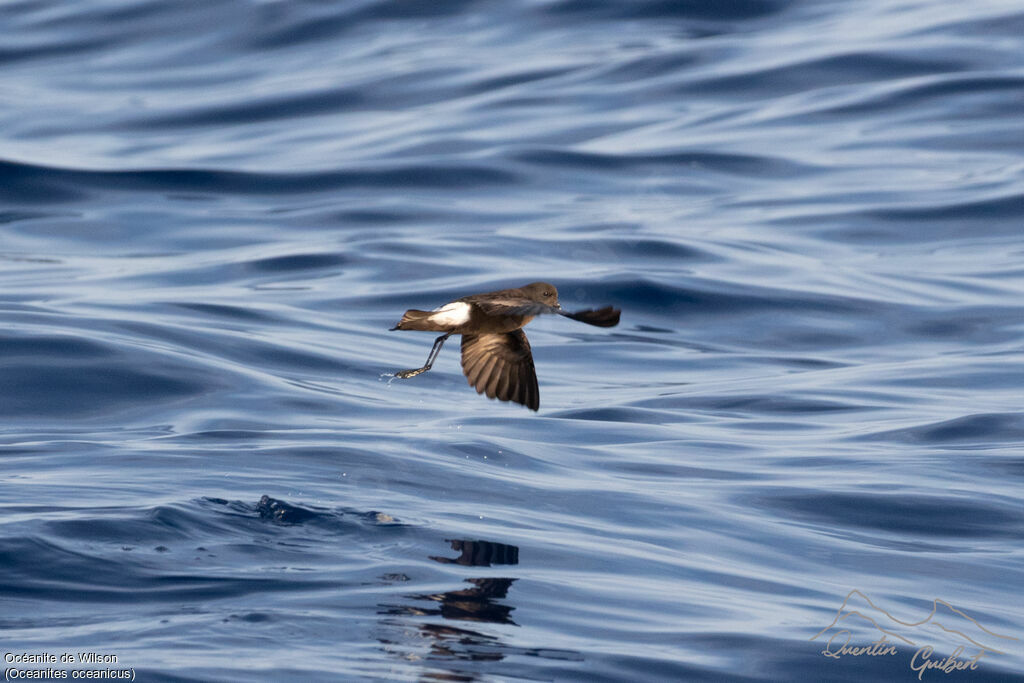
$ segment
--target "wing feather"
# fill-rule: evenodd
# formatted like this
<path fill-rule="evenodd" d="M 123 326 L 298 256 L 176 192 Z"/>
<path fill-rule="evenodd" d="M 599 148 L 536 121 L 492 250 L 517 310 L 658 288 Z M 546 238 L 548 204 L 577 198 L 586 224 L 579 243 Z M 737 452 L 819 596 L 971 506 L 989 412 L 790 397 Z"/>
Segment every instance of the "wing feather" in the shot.
<path fill-rule="evenodd" d="M 531 366 L 528 373 L 521 367 L 522 397 L 522 403 L 527 406 L 536 411 L 539 407 L 539 390 L 536 375 Z"/>
<path fill-rule="evenodd" d="M 490 398 L 518 403 L 537 411 L 539 407 L 539 394 L 534 364 L 529 343 L 523 331 L 519 329 L 508 333 L 462 335 L 462 367 L 469 383 L 479 393 L 484 393 Z"/>

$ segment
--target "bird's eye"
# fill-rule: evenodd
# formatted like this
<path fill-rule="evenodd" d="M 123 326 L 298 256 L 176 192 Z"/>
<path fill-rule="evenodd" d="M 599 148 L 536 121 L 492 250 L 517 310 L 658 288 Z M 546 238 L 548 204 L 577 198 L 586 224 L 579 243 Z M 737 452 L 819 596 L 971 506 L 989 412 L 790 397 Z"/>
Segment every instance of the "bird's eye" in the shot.
<path fill-rule="evenodd" d="M 553 294 L 549 291 L 545 291 L 543 294 L 543 296 L 548 297 L 552 295 Z"/>

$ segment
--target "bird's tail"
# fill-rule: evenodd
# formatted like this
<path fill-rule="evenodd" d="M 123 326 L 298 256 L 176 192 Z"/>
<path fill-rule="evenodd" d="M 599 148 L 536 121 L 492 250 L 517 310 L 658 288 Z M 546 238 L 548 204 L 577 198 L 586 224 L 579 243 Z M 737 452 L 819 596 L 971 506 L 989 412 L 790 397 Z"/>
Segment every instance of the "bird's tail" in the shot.
<path fill-rule="evenodd" d="M 441 326 L 429 319 L 437 312 L 411 309 L 406 311 L 400 321 L 392 330 L 408 330 L 431 331 L 446 331 L 447 328 Z"/>

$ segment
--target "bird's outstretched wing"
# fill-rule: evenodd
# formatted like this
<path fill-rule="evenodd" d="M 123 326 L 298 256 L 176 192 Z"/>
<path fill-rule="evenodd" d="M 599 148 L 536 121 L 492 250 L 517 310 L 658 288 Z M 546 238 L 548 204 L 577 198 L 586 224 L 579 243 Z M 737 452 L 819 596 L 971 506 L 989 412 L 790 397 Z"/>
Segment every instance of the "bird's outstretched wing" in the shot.
<path fill-rule="evenodd" d="M 575 312 L 557 311 L 560 315 L 588 324 L 601 327 L 614 327 L 619 323 L 621 311 L 611 306 L 607 306 L 600 309 L 589 309 Z"/>
<path fill-rule="evenodd" d="M 535 411 L 539 410 L 539 390 L 529 342 L 522 330 L 518 329 L 508 333 L 471 335 L 463 333 L 461 345 L 463 371 L 469 383 L 479 393 L 485 393 L 488 397 L 518 403 Z"/>
<path fill-rule="evenodd" d="M 533 316 L 545 314 L 556 314 L 561 311 L 558 307 L 552 306 L 523 297 L 512 296 L 490 299 L 471 296 L 459 300 L 477 306 L 485 315 L 506 316 Z"/>
<path fill-rule="evenodd" d="M 619 323 L 621 311 L 611 306 L 607 306 L 599 309 L 590 309 L 573 312 L 564 310 L 558 306 L 552 306 L 522 297 L 511 296 L 506 298 L 483 300 L 478 300 L 474 297 L 467 297 L 460 300 L 468 302 L 478 307 L 487 315 L 507 315 L 534 316 L 546 314 L 556 314 L 588 324 L 601 327 L 613 327 Z"/>

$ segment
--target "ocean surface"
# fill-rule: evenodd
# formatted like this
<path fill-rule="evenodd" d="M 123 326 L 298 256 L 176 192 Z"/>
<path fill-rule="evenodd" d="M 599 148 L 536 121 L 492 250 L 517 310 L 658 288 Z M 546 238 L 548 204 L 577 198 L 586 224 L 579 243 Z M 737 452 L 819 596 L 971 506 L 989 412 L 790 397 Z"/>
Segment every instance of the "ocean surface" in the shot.
<path fill-rule="evenodd" d="M 1019 1 L 767 0 L 300 1 L 12 0 L 0 4 L 0 642 L 8 678 L 49 667 L 51 675 L 135 675 L 138 681 L 1024 681 L 1024 8 Z M 540 412 L 479 397 L 461 374 L 457 341 L 448 342 L 431 372 L 400 381 L 392 373 L 424 362 L 435 334 L 389 331 L 404 311 L 540 279 L 556 284 L 565 308 L 621 307 L 622 324 L 607 330 L 548 315 L 528 326 L 540 385 Z"/>

